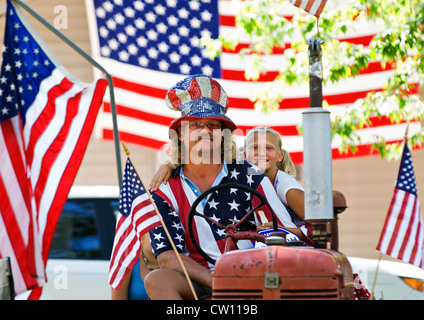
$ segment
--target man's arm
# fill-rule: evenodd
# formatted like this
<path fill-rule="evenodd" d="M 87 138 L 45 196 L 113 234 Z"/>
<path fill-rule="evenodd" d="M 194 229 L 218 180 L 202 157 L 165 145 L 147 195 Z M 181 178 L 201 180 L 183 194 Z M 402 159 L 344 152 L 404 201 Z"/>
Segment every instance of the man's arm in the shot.
<path fill-rule="evenodd" d="M 210 270 L 202 266 L 192 259 L 182 254 L 179 254 L 188 274 L 190 279 L 200 284 L 212 287 L 212 276 Z M 179 272 L 184 274 L 182 267 L 174 251 L 170 250 L 163 252 L 157 256 L 158 262 L 161 269 L 171 269 Z"/>

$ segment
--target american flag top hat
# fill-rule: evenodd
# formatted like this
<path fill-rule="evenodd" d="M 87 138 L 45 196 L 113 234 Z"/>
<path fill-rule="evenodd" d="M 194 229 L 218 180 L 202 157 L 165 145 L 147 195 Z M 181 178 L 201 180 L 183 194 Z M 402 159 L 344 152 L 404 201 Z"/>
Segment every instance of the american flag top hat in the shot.
<path fill-rule="evenodd" d="M 219 83 L 211 77 L 203 75 L 193 75 L 182 80 L 172 87 L 167 93 L 165 99 L 167 106 L 172 109 L 181 112 L 181 116 L 171 122 L 169 130 L 176 130 L 180 126 L 182 121 L 190 121 L 202 118 L 209 118 L 218 120 L 223 124 L 223 128 L 228 128 L 233 132 L 237 127 L 232 120 L 225 116 L 229 105 L 228 101 L 228 97 L 226 93 Z"/>

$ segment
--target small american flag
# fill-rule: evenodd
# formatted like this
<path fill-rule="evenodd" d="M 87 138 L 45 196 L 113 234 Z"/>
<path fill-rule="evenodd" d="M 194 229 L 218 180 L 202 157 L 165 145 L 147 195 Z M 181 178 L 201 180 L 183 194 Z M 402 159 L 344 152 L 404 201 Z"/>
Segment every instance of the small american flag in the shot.
<path fill-rule="evenodd" d="M 114 288 L 119 289 L 123 280 L 132 269 L 139 258 L 141 247 L 140 240 L 142 235 L 161 224 L 150 197 L 143 185 L 130 160 L 127 159 L 121 190 L 119 208 L 119 214 L 115 232 L 115 236 L 109 272 L 109 283 Z"/>
<path fill-rule="evenodd" d="M 396 258 L 423 268 L 424 248 L 423 220 L 419 202 L 417 195 L 417 190 L 412 158 L 406 142 L 405 144 L 399 171 L 394 193 L 377 248 L 381 252 L 390 256 Z"/>
<path fill-rule="evenodd" d="M 314 16 L 319 17 L 323 10 L 326 3 L 326 0 L 291 0 L 291 3 L 295 6 L 305 10 L 307 12 Z"/>
<path fill-rule="evenodd" d="M 28 298 L 38 298 L 45 280 L 45 269 L 50 245 L 57 221 L 85 152 L 107 84 L 106 79 L 101 79 L 89 85 L 80 82 L 67 73 L 19 9 L 7 1 L 6 22 L 0 81 L 0 257 L 10 257 L 16 295 L 31 292 Z"/>

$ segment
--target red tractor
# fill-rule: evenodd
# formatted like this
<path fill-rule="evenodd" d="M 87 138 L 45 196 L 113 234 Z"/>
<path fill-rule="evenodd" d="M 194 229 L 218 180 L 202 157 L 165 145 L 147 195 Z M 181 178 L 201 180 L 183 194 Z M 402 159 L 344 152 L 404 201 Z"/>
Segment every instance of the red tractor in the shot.
<path fill-rule="evenodd" d="M 240 185 L 217 186 L 206 191 L 195 201 L 189 214 L 189 233 L 196 248 L 204 258 L 215 265 L 213 276 L 213 299 L 354 299 L 354 276 L 346 256 L 338 250 L 337 214 L 347 208 L 343 194 L 337 193 L 333 196 L 332 184 L 331 147 L 331 130 L 330 113 L 322 108 L 322 90 L 321 39 L 308 40 L 309 53 L 310 108 L 303 113 L 303 132 L 304 150 L 303 154 L 305 198 L 305 220 L 313 225 L 312 243 L 306 244 L 301 241 L 285 241 L 289 232 L 279 232 L 275 216 L 273 220 L 274 232 L 269 238 L 254 231 L 238 231 L 238 227 L 242 224 L 246 217 L 267 203 L 265 198 L 254 190 Z M 241 188 L 252 193 L 260 199 L 261 203 L 249 212 L 241 221 L 234 225 L 223 226 L 209 218 L 200 214 L 194 209 L 201 200 L 220 187 Z M 191 229 L 194 215 L 201 216 L 217 226 L 226 230 L 226 251 L 216 262 L 209 256 L 198 245 Z M 231 250 L 240 238 L 264 242 L 267 246 L 246 250 Z"/>
<path fill-rule="evenodd" d="M 215 186 L 208 190 L 196 199 L 189 214 L 188 225 L 188 231 L 195 247 L 206 260 L 215 265 L 213 276 L 213 294 L 212 299 L 348 299 L 354 299 L 354 279 L 351 267 L 345 255 L 337 250 L 337 221 L 335 220 L 328 224 L 330 232 L 325 235 L 332 247 L 323 247 L 321 236 L 312 246 L 297 240 L 286 241 L 286 237 L 290 232 L 278 227 L 274 216 L 274 231 L 269 237 L 254 231 L 239 231 L 238 227 L 243 224 L 246 218 L 262 206 L 267 204 L 265 197 L 256 191 L 243 185 L 233 184 Z M 245 217 L 236 224 L 230 224 L 224 227 L 218 222 L 195 211 L 195 209 L 202 199 L 221 188 L 239 188 L 252 193 L 262 201 L 257 206 L 247 213 Z M 194 236 L 192 225 L 194 216 L 200 216 L 206 219 L 218 227 L 226 230 L 226 252 L 216 261 L 206 254 L 198 244 Z M 266 246 L 244 250 L 230 250 L 236 248 L 237 240 L 248 239 L 265 243 Z M 335 193 L 335 212 L 340 213 L 347 207 L 343 195 Z"/>

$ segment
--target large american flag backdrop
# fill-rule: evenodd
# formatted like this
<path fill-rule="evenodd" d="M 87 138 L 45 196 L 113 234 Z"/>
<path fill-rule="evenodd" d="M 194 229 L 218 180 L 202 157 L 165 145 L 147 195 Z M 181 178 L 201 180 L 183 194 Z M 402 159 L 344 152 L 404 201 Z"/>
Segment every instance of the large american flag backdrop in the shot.
<path fill-rule="evenodd" d="M 216 0 L 205 1 L 151 0 L 138 1 L 118 0 L 86 0 L 93 54 L 98 61 L 113 75 L 114 81 L 120 138 L 124 141 L 156 149 L 160 149 L 168 139 L 168 125 L 180 114 L 165 107 L 164 98 L 169 88 L 188 75 L 201 73 L 217 78 L 228 94 L 230 108 L 227 115 L 240 127 L 236 133 L 237 141 L 241 141 L 246 132 L 257 126 L 270 126 L 282 135 L 284 148 L 289 151 L 295 163 L 303 163 L 303 140 L 298 128 L 302 121 L 302 112 L 309 108 L 309 85 L 291 87 L 286 93 L 279 110 L 271 114 L 262 113 L 254 109 L 254 102 L 248 99 L 253 90 L 261 89 L 278 74 L 284 49 L 278 48 L 265 57 L 267 72 L 254 82 L 246 80 L 244 74 L 246 63 L 239 55 L 239 51 L 249 45 L 243 41 L 233 50 L 224 50 L 219 59 L 210 60 L 205 50 L 200 48 L 200 38 L 208 34 L 213 38 L 236 31 L 235 16 L 239 11 L 242 1 Z M 391 71 L 382 69 L 379 63 L 373 63 L 356 78 L 351 77 L 337 83 L 323 86 L 324 99 L 330 104 L 342 107 L 353 103 L 358 99 L 365 97 L 368 92 L 382 90 L 384 81 Z M 392 124 L 388 117 L 371 119 L 372 126 L 357 131 L 362 139 L 356 155 L 368 155 L 372 152 L 369 143 L 375 141 L 374 134 L 383 135 L 388 142 L 402 141 L 406 127 L 405 123 Z M 96 134 L 104 139 L 113 139 L 110 102 L 106 102 L 96 124 Z M 373 25 L 358 26 L 355 34 L 345 35 L 342 40 L 367 45 L 379 29 Z M 333 158 L 350 157 L 351 153 L 340 154 L 338 150 L 341 141 L 333 140 Z M 409 132 L 414 134 L 421 126 L 417 122 L 410 125 Z M 288 17 L 295 10 L 300 10 L 287 1 Z"/>
<path fill-rule="evenodd" d="M 40 287 L 45 283 L 45 267 L 51 242 L 57 221 L 85 152 L 107 84 L 104 78 L 89 84 L 81 83 L 68 74 L 30 24 L 18 7 L 14 7 L 7 1 L 6 23 L 0 79 L 0 257 L 10 257 L 15 290 L 16 294 L 28 293 L 33 289 L 29 298 L 37 298 L 41 292 Z"/>

